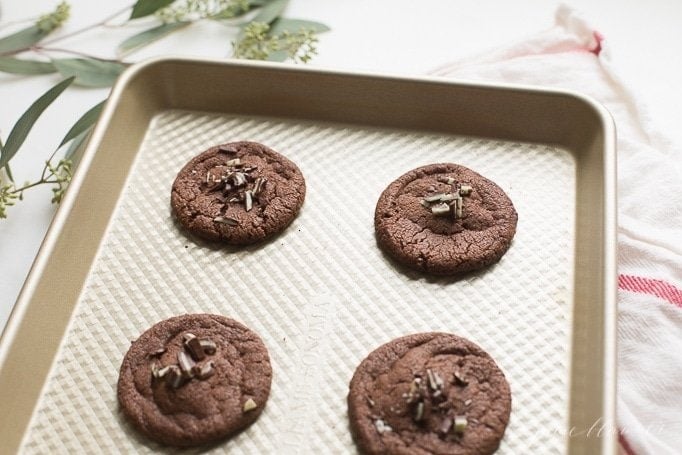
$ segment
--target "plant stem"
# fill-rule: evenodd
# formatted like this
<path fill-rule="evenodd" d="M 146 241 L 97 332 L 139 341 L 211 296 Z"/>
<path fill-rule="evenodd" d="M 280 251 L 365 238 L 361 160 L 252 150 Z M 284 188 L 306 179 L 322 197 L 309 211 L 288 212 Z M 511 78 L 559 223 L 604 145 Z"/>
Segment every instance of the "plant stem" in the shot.
<path fill-rule="evenodd" d="M 48 179 L 54 175 L 53 171 L 48 175 L 46 175 L 47 170 L 48 171 L 50 163 L 56 152 L 55 150 L 49 160 L 46 161 L 41 173 L 41 177 L 38 181 L 24 185 L 23 187 L 17 188 L 10 192 L 12 194 L 20 194 L 25 190 L 42 184 L 49 183 L 58 183 L 60 182 Z"/>
<path fill-rule="evenodd" d="M 54 52 L 65 53 L 79 56 L 96 60 L 107 62 L 118 63 L 123 63 L 118 60 L 104 58 L 77 51 L 66 49 L 61 48 L 47 47 L 40 45 L 34 45 L 30 50 L 43 54 L 47 52 Z"/>
<path fill-rule="evenodd" d="M 13 194 L 19 194 L 26 190 L 39 185 L 44 184 L 55 184 L 60 183 L 56 180 L 51 180 L 41 179 L 41 180 L 31 183 L 29 183 L 19 188 L 17 188 L 8 193 Z"/>
<path fill-rule="evenodd" d="M 40 181 L 44 181 L 47 178 L 50 176 L 46 177 L 46 173 L 48 169 L 49 165 L 49 164 L 56 153 L 56 149 L 51 156 L 45 163 L 45 164 L 41 173 Z"/>
<path fill-rule="evenodd" d="M 110 21 L 132 8 L 135 4 L 132 4 L 122 9 L 117 11 L 98 22 L 58 37 L 43 42 L 42 46 L 49 45 L 72 37 L 78 35 L 96 28 L 105 25 Z M 34 46 L 27 46 L 27 47 L 3 53 L 0 53 L 0 56 L 5 56 L 18 54 L 22 52 L 33 50 Z"/>
<path fill-rule="evenodd" d="M 91 30 L 104 25 L 130 9 L 135 5 L 131 4 L 120 10 L 119 10 L 100 21 L 80 29 L 52 39 L 44 42 L 43 45 L 49 45 L 53 43 L 61 41 Z"/>

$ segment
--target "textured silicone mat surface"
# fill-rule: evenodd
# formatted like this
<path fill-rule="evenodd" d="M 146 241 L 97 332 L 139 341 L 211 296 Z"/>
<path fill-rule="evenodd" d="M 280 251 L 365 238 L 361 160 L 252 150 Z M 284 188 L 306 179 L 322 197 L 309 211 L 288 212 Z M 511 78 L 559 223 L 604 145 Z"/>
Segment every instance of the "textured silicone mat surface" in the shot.
<path fill-rule="evenodd" d="M 177 314 L 199 312 L 217 313 L 236 318 L 260 334 L 269 348 L 274 374 L 271 396 L 262 417 L 244 433 L 212 449 L 233 454 L 274 453 L 354 453 L 346 415 L 347 387 L 355 368 L 370 351 L 396 337 L 420 331 L 446 331 L 465 336 L 487 350 L 503 369 L 512 388 L 512 417 L 498 454 L 565 452 L 571 321 L 575 163 L 570 152 L 551 146 L 507 142 L 430 133 L 300 121 L 165 110 L 153 119 L 94 263 L 22 445 L 24 453 L 146 452 L 161 448 L 138 437 L 119 414 L 116 393 L 119 366 L 131 340 L 158 321 Z M 431 278 L 397 268 L 376 248 L 373 226 L 374 206 L 380 194 L 390 182 L 411 168 L 434 162 L 455 162 L 470 167 L 499 184 L 510 196 L 520 216 L 515 240 L 501 262 L 483 272 L 460 279 Z M 170 217 L 169 203 L 170 187 L 178 170 L 193 156 L 212 145 L 235 140 L 262 141 L 298 163 L 309 187 L 301 214 L 284 233 L 269 243 L 244 249 L 219 248 L 185 236 Z"/>

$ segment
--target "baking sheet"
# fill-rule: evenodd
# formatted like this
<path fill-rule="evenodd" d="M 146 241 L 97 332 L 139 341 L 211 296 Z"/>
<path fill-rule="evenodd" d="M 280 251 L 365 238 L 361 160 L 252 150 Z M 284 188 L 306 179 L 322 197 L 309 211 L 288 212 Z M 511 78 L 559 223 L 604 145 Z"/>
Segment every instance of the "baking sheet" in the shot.
<path fill-rule="evenodd" d="M 220 453 L 282 453 L 353 453 L 346 415 L 346 389 L 356 365 L 372 350 L 395 337 L 420 331 L 440 330 L 457 333 L 479 344 L 494 357 L 510 381 L 513 402 L 511 420 L 498 454 L 566 452 L 572 319 L 576 164 L 573 153 L 556 146 L 491 140 L 434 133 L 250 116 L 223 115 L 166 109 L 154 117 L 103 240 L 22 445 L 22 452 L 147 452 L 161 448 L 138 437 L 119 414 L 116 393 L 117 370 L 131 340 L 158 320 L 186 312 L 213 312 L 233 317 L 260 333 L 269 349 L 274 372 L 272 394 L 260 419 L 243 433 L 211 450 Z M 376 249 L 373 230 L 373 212 L 378 195 L 391 181 L 411 168 L 434 162 L 458 162 L 497 182 L 511 196 L 520 218 L 513 245 L 498 265 L 461 279 L 431 278 L 398 268 Z M 169 194 L 174 176 L 187 160 L 211 145 L 236 140 L 254 140 L 271 146 L 299 164 L 309 188 L 301 214 L 284 234 L 263 245 L 241 249 L 220 248 L 186 237 L 170 217 Z"/>

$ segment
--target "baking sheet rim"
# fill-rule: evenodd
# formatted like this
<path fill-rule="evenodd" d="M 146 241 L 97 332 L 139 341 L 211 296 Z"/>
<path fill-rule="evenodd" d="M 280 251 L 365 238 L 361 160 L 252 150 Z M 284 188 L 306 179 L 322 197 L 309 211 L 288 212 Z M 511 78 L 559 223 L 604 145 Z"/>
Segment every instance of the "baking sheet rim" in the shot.
<path fill-rule="evenodd" d="M 367 72 L 341 71 L 265 62 L 244 62 L 215 59 L 206 59 L 175 57 L 157 57 L 136 64 L 127 69 L 118 79 L 98 121 L 66 194 L 52 221 L 0 338 L 0 371 L 4 365 L 7 356 L 33 297 L 33 293 L 52 254 L 56 242 L 69 217 L 77 196 L 121 97 L 130 83 L 141 73 L 155 65 L 174 61 L 207 65 L 227 65 L 237 67 L 254 67 L 284 71 L 314 73 L 325 75 L 359 77 L 419 83 L 434 83 L 485 89 L 502 89 L 540 94 L 552 94 L 573 97 L 588 105 L 599 115 L 604 136 L 603 158 L 604 164 L 602 175 L 604 182 L 604 221 L 603 240 L 605 272 L 603 278 L 604 299 L 603 306 L 604 374 L 603 383 L 603 418 L 612 437 L 603 437 L 602 442 L 603 453 L 615 453 L 616 331 L 617 304 L 616 297 L 616 212 L 616 181 L 615 126 L 609 112 L 600 104 L 590 97 L 571 90 L 537 87 L 520 84 L 494 83 L 462 80 L 445 80 L 435 77 L 415 77 Z M 73 310 L 69 316 L 69 321 L 74 314 Z M 44 377 L 43 387 L 47 384 Z"/>

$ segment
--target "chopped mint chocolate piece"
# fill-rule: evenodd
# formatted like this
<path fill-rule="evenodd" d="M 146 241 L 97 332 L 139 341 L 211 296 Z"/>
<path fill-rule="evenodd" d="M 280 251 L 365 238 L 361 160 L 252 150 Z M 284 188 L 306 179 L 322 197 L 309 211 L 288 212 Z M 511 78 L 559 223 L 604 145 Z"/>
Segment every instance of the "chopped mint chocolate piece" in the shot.
<path fill-rule="evenodd" d="M 257 408 L 257 405 L 255 401 L 251 398 L 249 398 L 244 404 L 243 406 L 243 410 L 244 412 L 248 412 Z"/>
<path fill-rule="evenodd" d="M 463 386 L 464 386 L 468 385 L 468 381 L 464 378 L 460 371 L 455 371 L 453 375 L 455 379 L 456 384 Z"/>
<path fill-rule="evenodd" d="M 185 340 L 184 345 L 189 352 L 193 360 L 198 361 L 202 361 L 205 357 L 205 353 L 198 338 L 197 339 L 193 334 L 192 337 Z"/>
<path fill-rule="evenodd" d="M 446 417 L 441 423 L 441 424 L 438 429 L 438 433 L 441 437 L 445 437 L 450 431 L 453 425 L 453 421 L 451 417 Z"/>
<path fill-rule="evenodd" d="M 468 424 L 468 421 L 466 416 L 462 415 L 459 415 L 455 417 L 454 422 L 454 431 L 459 434 L 462 434 L 465 430 Z"/>
<path fill-rule="evenodd" d="M 218 216 L 213 219 L 213 221 L 222 224 L 231 226 L 235 226 L 239 225 L 239 221 L 233 218 L 229 217 Z"/>
<path fill-rule="evenodd" d="M 217 347 L 216 343 L 209 339 L 200 339 L 200 344 L 206 354 L 211 355 L 215 353 L 217 348 Z"/>
<path fill-rule="evenodd" d="M 443 200 L 441 198 L 445 196 L 445 194 L 444 193 L 440 193 L 438 194 L 437 194 L 430 196 L 424 198 L 424 201 L 429 202 L 434 202 Z"/>
<path fill-rule="evenodd" d="M 213 361 L 209 361 L 202 365 L 196 375 L 197 379 L 204 380 L 212 376 L 215 372 L 214 366 L 214 362 Z"/>
<path fill-rule="evenodd" d="M 441 203 L 431 207 L 431 210 L 433 214 L 437 216 L 441 216 L 446 215 L 450 213 L 450 207 L 445 203 Z"/>
<path fill-rule="evenodd" d="M 185 382 L 185 378 L 181 371 L 179 367 L 175 365 L 171 365 L 166 375 L 165 374 L 166 383 L 173 388 L 178 388 Z"/>
<path fill-rule="evenodd" d="M 195 363 L 189 355 L 185 351 L 180 351 L 177 356 L 179 366 L 183 374 L 191 378 L 192 376 L 192 368 L 194 367 Z"/>
<path fill-rule="evenodd" d="M 377 419 L 374 423 L 376 429 L 379 434 L 381 434 L 392 431 L 392 428 L 381 419 Z"/>
<path fill-rule="evenodd" d="M 424 416 L 424 402 L 420 401 L 417 405 L 415 411 L 414 419 L 417 423 L 418 422 L 422 420 Z"/>

